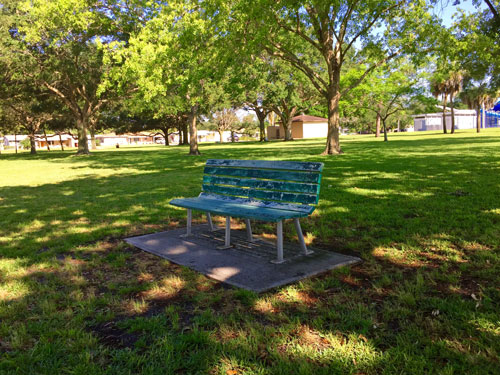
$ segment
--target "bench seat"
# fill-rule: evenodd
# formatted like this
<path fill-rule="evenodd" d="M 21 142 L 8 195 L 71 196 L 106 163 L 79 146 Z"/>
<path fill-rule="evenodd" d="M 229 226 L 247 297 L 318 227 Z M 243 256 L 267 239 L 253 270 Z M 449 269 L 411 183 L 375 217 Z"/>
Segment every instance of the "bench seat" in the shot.
<path fill-rule="evenodd" d="M 254 201 L 242 201 L 216 199 L 202 196 L 194 198 L 173 199 L 170 203 L 175 206 L 207 212 L 218 215 L 236 217 L 272 222 L 276 222 L 287 219 L 307 217 L 310 213 L 280 208 L 275 208 L 263 206 Z"/>

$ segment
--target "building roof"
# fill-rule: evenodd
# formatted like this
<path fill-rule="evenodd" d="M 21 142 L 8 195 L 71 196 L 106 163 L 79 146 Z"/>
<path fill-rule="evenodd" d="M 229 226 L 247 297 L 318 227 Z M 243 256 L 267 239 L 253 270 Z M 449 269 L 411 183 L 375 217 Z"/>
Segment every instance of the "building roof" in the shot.
<path fill-rule="evenodd" d="M 307 123 L 316 122 L 326 122 L 329 121 L 325 118 L 317 117 L 318 116 L 303 115 L 299 115 L 292 118 L 292 122 L 303 122 Z"/>

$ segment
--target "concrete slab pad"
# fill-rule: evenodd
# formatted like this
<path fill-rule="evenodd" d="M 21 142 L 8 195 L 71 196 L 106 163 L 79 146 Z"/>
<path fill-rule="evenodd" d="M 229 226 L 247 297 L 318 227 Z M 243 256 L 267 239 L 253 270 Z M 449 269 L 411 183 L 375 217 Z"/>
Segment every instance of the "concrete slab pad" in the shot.
<path fill-rule="evenodd" d="M 256 292 L 261 292 L 297 281 L 344 265 L 350 265 L 360 262 L 360 258 L 336 253 L 319 249 L 309 248 L 315 252 L 306 256 L 302 254 L 298 244 L 284 243 L 284 252 L 285 262 L 281 264 L 274 264 L 269 261 L 276 258 L 276 249 L 274 244 L 256 237 L 253 243 L 246 241 L 246 231 L 231 230 L 231 238 L 232 248 L 224 250 L 217 250 L 217 246 L 224 245 L 224 230 L 219 230 L 214 232 L 210 232 L 207 225 L 198 225 L 192 227 L 192 236 L 185 238 L 179 237 L 185 233 L 185 228 L 128 238 L 124 241 L 141 249 L 169 260 L 174 263 L 185 266 L 200 272 L 213 279 L 241 288 Z"/>

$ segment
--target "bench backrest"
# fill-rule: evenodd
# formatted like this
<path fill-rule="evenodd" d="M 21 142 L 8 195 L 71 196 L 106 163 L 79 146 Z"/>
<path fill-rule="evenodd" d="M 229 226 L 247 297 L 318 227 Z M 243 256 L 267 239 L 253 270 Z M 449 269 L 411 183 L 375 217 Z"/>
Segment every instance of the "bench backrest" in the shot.
<path fill-rule="evenodd" d="M 323 163 L 316 162 L 242 160 L 208 159 L 204 171 L 202 191 L 200 195 L 210 198 L 239 202 L 252 205 L 311 213 L 315 209 L 314 205 L 318 203 Z"/>

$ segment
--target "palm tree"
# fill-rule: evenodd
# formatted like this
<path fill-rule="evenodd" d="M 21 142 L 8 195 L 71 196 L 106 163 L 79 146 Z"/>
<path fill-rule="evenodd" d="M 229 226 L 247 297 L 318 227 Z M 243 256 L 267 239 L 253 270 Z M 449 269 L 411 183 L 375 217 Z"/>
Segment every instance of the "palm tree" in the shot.
<path fill-rule="evenodd" d="M 451 133 L 453 134 L 455 131 L 454 103 L 454 97 L 462 90 L 462 86 L 464 77 L 464 72 L 460 70 L 451 72 L 448 78 L 445 82 L 446 89 L 450 97 L 451 117 Z"/>
<path fill-rule="evenodd" d="M 447 131 L 446 124 L 446 113 L 445 115 L 447 99 L 448 92 L 446 84 L 446 80 L 439 74 L 435 74 L 431 79 L 430 83 L 430 87 L 432 95 L 437 99 L 440 94 L 442 96 L 443 104 L 443 110 L 442 121 L 443 131 L 446 135 Z"/>

